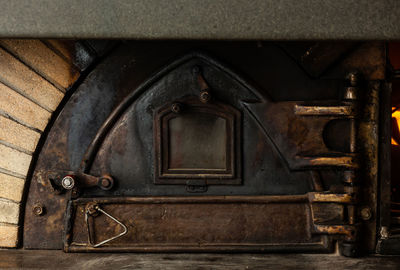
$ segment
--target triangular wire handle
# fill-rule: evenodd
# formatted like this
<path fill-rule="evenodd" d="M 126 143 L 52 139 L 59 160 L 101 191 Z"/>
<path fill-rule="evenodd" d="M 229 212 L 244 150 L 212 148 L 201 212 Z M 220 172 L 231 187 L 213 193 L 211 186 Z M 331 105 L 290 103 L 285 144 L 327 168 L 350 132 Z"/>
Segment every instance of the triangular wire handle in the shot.
<path fill-rule="evenodd" d="M 88 239 L 91 246 L 95 248 L 99 247 L 126 234 L 128 231 L 127 227 L 121 222 L 106 212 L 97 205 L 93 205 L 93 206 L 87 208 L 85 215 L 85 221 L 87 225 L 88 235 Z M 123 227 L 124 231 L 117 235 L 96 244 L 92 242 L 92 239 L 90 231 L 89 219 L 89 215 L 93 215 L 93 209 L 96 213 L 97 211 L 102 213 Z"/>

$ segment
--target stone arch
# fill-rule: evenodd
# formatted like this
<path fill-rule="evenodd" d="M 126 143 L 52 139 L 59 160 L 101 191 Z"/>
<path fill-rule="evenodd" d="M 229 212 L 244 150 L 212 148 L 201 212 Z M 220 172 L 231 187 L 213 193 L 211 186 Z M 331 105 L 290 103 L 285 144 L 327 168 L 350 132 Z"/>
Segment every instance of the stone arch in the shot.
<path fill-rule="evenodd" d="M 52 116 L 64 97 L 95 60 L 99 56 L 110 46 L 104 42 L 66 40 L 10 39 L 1 39 L 0 44 L 0 182 L 0 247 L 14 248 L 18 246 L 18 234 L 21 211 L 20 205 L 23 200 L 26 180 L 40 140 Z"/>

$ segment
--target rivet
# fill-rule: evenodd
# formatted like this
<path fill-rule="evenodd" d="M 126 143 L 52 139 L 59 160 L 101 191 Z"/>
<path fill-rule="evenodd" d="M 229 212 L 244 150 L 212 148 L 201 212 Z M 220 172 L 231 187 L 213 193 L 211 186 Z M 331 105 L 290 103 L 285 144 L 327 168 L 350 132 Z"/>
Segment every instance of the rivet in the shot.
<path fill-rule="evenodd" d="M 369 207 L 364 207 L 363 209 L 362 207 L 360 214 L 362 219 L 366 221 L 371 219 L 372 215 L 371 208 Z"/>
<path fill-rule="evenodd" d="M 112 189 L 113 185 L 114 185 L 114 181 L 112 177 L 111 176 L 106 174 L 99 178 L 98 182 L 98 186 L 102 189 L 104 190 L 108 190 Z"/>
<path fill-rule="evenodd" d="M 178 103 L 173 103 L 171 106 L 171 111 L 178 114 L 179 113 L 181 112 L 181 108 L 182 109 L 180 104 Z"/>
<path fill-rule="evenodd" d="M 39 203 L 38 203 L 34 205 L 32 209 L 34 215 L 39 216 L 43 215 L 45 211 L 45 209 L 43 205 Z"/>
<path fill-rule="evenodd" d="M 194 66 L 192 70 L 194 74 L 196 74 L 200 73 L 200 69 L 201 70 L 199 66 Z"/>
<path fill-rule="evenodd" d="M 200 94 L 200 101 L 204 103 L 207 103 L 211 98 L 211 96 L 209 92 L 207 91 L 202 91 Z"/>
<path fill-rule="evenodd" d="M 105 178 L 104 177 L 101 181 L 101 185 L 104 187 L 109 187 L 111 184 L 110 180 Z"/>

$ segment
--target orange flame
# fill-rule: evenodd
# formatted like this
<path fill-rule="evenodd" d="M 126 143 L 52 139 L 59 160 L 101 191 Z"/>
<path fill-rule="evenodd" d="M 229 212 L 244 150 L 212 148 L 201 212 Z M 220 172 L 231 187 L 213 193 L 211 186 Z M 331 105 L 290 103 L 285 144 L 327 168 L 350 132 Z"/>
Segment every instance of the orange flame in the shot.
<path fill-rule="evenodd" d="M 395 111 L 392 114 L 392 119 L 395 119 L 397 123 L 397 126 L 400 127 L 400 110 L 396 110 L 396 107 L 392 107 L 392 111 Z M 391 143 L 393 145 L 399 145 L 399 143 L 398 143 L 393 139 L 393 135 L 392 134 Z M 400 133 L 400 130 L 399 131 Z"/>

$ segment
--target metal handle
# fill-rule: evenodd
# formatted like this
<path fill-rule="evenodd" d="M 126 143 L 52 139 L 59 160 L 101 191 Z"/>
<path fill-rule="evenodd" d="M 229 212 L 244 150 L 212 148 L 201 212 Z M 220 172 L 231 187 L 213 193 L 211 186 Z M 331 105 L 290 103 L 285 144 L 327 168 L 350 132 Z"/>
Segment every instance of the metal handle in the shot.
<path fill-rule="evenodd" d="M 121 222 L 106 212 L 97 205 L 92 205 L 88 207 L 87 208 L 85 215 L 85 221 L 87 225 L 88 235 L 88 240 L 90 245 L 95 248 L 99 247 L 126 234 L 128 231 L 127 227 Z M 124 231 L 117 235 L 96 244 L 92 242 L 92 237 L 91 237 L 89 221 L 89 216 L 94 216 L 96 212 L 100 212 L 102 213 L 123 227 Z"/>

